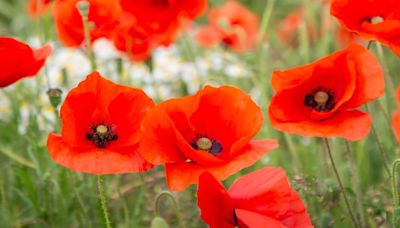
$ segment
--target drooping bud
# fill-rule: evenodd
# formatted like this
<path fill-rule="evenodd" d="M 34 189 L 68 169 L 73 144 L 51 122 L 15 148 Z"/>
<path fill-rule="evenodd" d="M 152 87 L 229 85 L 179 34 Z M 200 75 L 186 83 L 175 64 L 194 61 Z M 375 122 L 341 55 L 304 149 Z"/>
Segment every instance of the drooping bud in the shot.
<path fill-rule="evenodd" d="M 154 228 L 169 228 L 169 226 L 163 218 L 157 216 L 156 218 L 155 216 L 151 222 L 151 226 L 149 227 Z"/>
<path fill-rule="evenodd" d="M 90 3 L 88 1 L 84 0 L 77 2 L 76 6 L 79 12 L 82 17 L 87 17 L 89 13 Z"/>
<path fill-rule="evenodd" d="M 61 102 L 61 100 L 62 90 L 57 88 L 51 88 L 46 92 L 49 98 L 49 100 L 52 106 L 56 109 L 59 105 Z"/>

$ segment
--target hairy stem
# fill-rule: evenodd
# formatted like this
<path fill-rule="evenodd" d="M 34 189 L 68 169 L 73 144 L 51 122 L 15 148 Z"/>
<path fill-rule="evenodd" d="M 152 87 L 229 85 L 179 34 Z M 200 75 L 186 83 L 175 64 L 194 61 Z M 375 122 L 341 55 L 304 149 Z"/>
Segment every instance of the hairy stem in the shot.
<path fill-rule="evenodd" d="M 359 226 L 354 215 L 345 189 L 341 179 L 334 160 L 332 154 L 328 139 L 326 138 L 324 138 L 324 142 L 326 146 L 326 147 L 332 166 L 334 172 L 339 185 L 341 191 L 343 195 L 346 206 L 352 222 L 354 227 L 359 227 Z"/>

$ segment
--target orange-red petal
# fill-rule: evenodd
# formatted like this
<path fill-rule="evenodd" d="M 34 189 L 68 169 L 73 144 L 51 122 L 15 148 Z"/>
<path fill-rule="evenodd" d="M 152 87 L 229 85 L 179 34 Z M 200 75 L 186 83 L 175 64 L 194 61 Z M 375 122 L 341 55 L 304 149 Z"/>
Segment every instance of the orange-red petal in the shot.
<path fill-rule="evenodd" d="M 230 198 L 228 194 L 223 185 L 218 182 L 212 175 L 206 172 L 200 176 L 198 190 L 197 194 L 198 200 L 198 205 L 201 211 L 201 218 L 212 228 L 233 228 L 235 223 L 234 212 L 234 208 Z"/>
<path fill-rule="evenodd" d="M 308 120 L 296 122 L 282 122 L 275 118 L 270 113 L 270 121 L 272 126 L 277 129 L 284 132 L 298 134 L 307 137 L 342 137 L 352 141 L 356 141 L 362 139 L 368 135 L 370 131 L 371 125 L 371 120 L 370 116 L 366 113 L 356 110 L 346 111 L 340 112 L 336 114 L 330 118 L 322 121 L 318 121 Z"/>
<path fill-rule="evenodd" d="M 51 46 L 46 45 L 36 50 L 34 50 L 28 45 L 13 38 L 9 37 L 0 37 L 0 61 L 2 64 L 2 68 L 0 74 L 0 88 L 5 87 L 12 84 L 17 81 L 23 78 L 36 75 L 43 66 L 47 57 L 51 54 L 52 50 Z"/>
<path fill-rule="evenodd" d="M 256 212 L 261 215 L 266 216 L 280 222 L 280 223 L 286 227 L 313 227 L 310 219 L 308 215 L 301 199 L 295 191 L 290 186 L 284 171 L 279 168 L 267 167 L 245 175 L 238 179 L 228 190 L 229 195 L 232 199 L 235 208 Z"/>
<path fill-rule="evenodd" d="M 224 164 L 210 166 L 198 165 L 189 162 L 169 163 L 166 164 L 166 176 L 169 188 L 175 191 L 181 191 L 187 187 L 188 185 L 198 183 L 199 176 L 204 172 L 209 172 L 218 179 L 221 180 L 225 179 L 231 175 L 253 164 L 258 160 L 266 153 L 273 149 L 277 148 L 278 144 L 276 140 L 257 140 L 252 142 L 246 147 L 244 151 L 235 157 L 231 160 Z"/>
<path fill-rule="evenodd" d="M 62 137 L 58 136 L 51 132 L 48 137 L 47 146 L 49 152 L 54 161 L 68 168 L 78 172 L 83 172 L 93 174 L 116 174 L 134 172 L 142 172 L 154 167 L 145 161 L 139 153 L 137 145 L 110 150 L 108 149 L 87 148 L 72 147 L 62 139 Z"/>
<path fill-rule="evenodd" d="M 238 227 L 243 228 L 269 227 L 274 228 L 287 228 L 287 226 L 286 226 L 280 222 L 274 219 L 255 212 L 249 211 L 248 210 L 236 209 L 235 211 L 238 221 Z"/>

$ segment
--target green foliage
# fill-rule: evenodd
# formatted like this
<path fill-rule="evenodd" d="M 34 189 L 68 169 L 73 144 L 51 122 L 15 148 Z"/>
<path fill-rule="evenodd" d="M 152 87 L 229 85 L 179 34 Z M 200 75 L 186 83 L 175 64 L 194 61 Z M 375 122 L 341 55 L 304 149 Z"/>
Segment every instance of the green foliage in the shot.
<path fill-rule="evenodd" d="M 26 83 L 21 83 L 0 91 L 0 103 L 8 100 L 8 110 L 0 113 L 0 211 L 0 227 L 101 227 L 103 223 L 96 190 L 96 176 L 76 173 L 59 166 L 53 162 L 47 152 L 46 145 L 47 135 L 51 129 L 45 126 L 56 126 L 54 120 L 48 117 L 44 106 L 49 105 L 38 102 L 39 96 L 46 96 L 45 75 L 39 75 L 33 86 Z M 225 183 L 228 186 L 241 175 L 266 166 L 282 167 L 288 174 L 292 185 L 302 197 L 316 227 L 351 227 L 351 221 L 347 215 L 340 190 L 336 182 L 322 141 L 293 135 L 286 135 L 271 128 L 267 119 L 266 108 L 273 93 L 269 84 L 271 74 L 273 70 L 286 68 L 307 63 L 330 53 L 337 49 L 334 35 L 328 32 L 323 34 L 314 42 L 310 41 L 306 31 L 302 31 L 298 46 L 292 47 L 280 41 L 275 32 L 279 21 L 292 10 L 301 5 L 305 6 L 307 11 L 306 18 L 318 28 L 324 27 L 318 19 L 321 12 L 319 4 L 309 1 L 275 0 L 270 23 L 267 28 L 268 45 L 260 45 L 255 52 L 238 54 L 240 60 L 252 74 L 250 78 L 232 79 L 222 71 L 212 72 L 203 83 L 212 82 L 236 85 L 249 93 L 254 88 L 260 89 L 262 95 L 256 100 L 265 113 L 266 121 L 262 130 L 256 138 L 277 138 L 280 143 L 279 149 L 271 152 L 255 165 L 229 178 Z M 388 227 L 386 215 L 392 213 L 390 178 L 385 172 L 376 138 L 371 133 L 366 139 L 351 144 L 351 151 L 346 151 L 345 140 L 337 139 L 332 141 L 332 149 L 353 208 L 366 227 Z M 111 175 L 105 177 L 105 189 L 113 227 L 153 227 L 174 227 L 178 224 L 176 214 L 171 203 L 163 202 L 162 218 L 153 218 L 153 207 L 156 196 L 167 188 L 164 178 L 163 168 L 158 167 L 148 172 L 141 174 Z M 370 104 L 370 111 L 377 134 L 390 161 L 399 156 L 398 145 L 392 133 L 390 115 L 396 107 L 393 92 L 399 81 L 397 74 L 400 70 L 399 59 L 386 48 L 373 44 L 371 50 L 385 67 L 386 75 L 394 82 L 387 86 L 386 95 Z M 17 36 L 24 40 L 31 38 L 33 34 L 41 34 L 43 40 L 56 40 L 50 18 L 47 17 L 40 23 L 27 17 L 24 0 L 0 0 L 0 35 Z M 187 227 L 205 227 L 199 216 L 196 197 L 196 187 L 192 186 L 185 191 L 175 195 L 180 215 Z M 208 51 L 198 47 L 186 37 L 181 37 L 178 44 L 187 62 L 196 60 L 196 56 L 205 56 Z M 241 0 L 245 4 L 261 17 L 269 1 Z M 182 81 L 173 85 L 179 95 L 188 95 L 188 84 Z M 212 0 L 210 6 L 222 5 L 223 0 Z M 21 130 L 21 125 L 26 125 L 25 130 Z M 395 208 L 396 216 L 399 209 Z"/>

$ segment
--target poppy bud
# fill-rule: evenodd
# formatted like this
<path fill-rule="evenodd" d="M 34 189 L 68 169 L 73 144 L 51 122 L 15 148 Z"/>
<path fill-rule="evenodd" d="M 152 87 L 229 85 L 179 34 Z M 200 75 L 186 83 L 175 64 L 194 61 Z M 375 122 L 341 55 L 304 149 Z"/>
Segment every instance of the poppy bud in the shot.
<path fill-rule="evenodd" d="M 155 219 L 154 217 L 151 223 L 151 228 L 169 228 L 169 226 L 163 218 L 159 217 L 155 217 Z"/>
<path fill-rule="evenodd" d="M 90 3 L 87 1 L 79 1 L 76 5 L 77 8 L 79 12 L 82 17 L 87 17 L 89 13 Z"/>
<path fill-rule="evenodd" d="M 57 88 L 51 88 L 46 92 L 49 98 L 49 100 L 51 104 L 54 108 L 57 108 L 61 102 L 61 100 L 62 90 Z"/>

